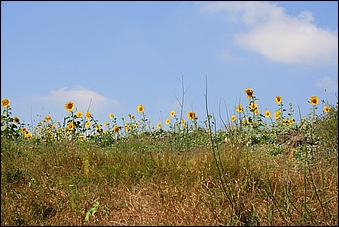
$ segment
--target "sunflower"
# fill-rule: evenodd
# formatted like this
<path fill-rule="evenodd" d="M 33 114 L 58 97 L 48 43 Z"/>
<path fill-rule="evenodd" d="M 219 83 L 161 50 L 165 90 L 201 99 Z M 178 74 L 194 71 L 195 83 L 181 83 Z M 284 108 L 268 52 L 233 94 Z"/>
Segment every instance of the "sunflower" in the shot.
<path fill-rule="evenodd" d="M 280 110 L 277 110 L 274 114 L 274 118 L 276 119 L 280 118 L 281 113 Z"/>
<path fill-rule="evenodd" d="M 243 111 L 242 104 L 240 104 L 236 107 L 236 111 L 240 113 L 241 112 Z"/>
<path fill-rule="evenodd" d="M 257 109 L 255 109 L 254 112 L 255 115 L 258 115 L 259 114 L 259 110 Z"/>
<path fill-rule="evenodd" d="M 29 138 L 33 135 L 28 131 L 27 130 L 24 136 L 25 138 Z"/>
<path fill-rule="evenodd" d="M 82 118 L 83 115 L 81 111 L 80 111 L 76 113 L 76 115 L 78 118 Z"/>
<path fill-rule="evenodd" d="M 278 105 L 279 104 L 283 101 L 282 100 L 281 96 L 276 96 L 275 101 Z"/>
<path fill-rule="evenodd" d="M 90 126 L 91 122 L 89 121 L 85 123 L 85 126 L 88 127 Z"/>
<path fill-rule="evenodd" d="M 69 130 L 73 130 L 74 128 L 74 123 L 72 122 L 68 124 L 67 129 Z"/>
<path fill-rule="evenodd" d="M 288 120 L 290 125 L 294 124 L 295 120 L 292 118 L 291 118 Z"/>
<path fill-rule="evenodd" d="M 170 124 L 170 119 L 168 117 L 166 120 L 166 124 Z"/>
<path fill-rule="evenodd" d="M 255 102 L 251 102 L 250 107 L 252 110 L 253 110 L 257 108 L 257 104 Z"/>
<path fill-rule="evenodd" d="M 170 116 L 173 117 L 175 116 L 175 111 L 173 110 L 170 112 Z"/>
<path fill-rule="evenodd" d="M 89 119 L 91 115 L 90 111 L 87 111 L 85 116 L 87 120 Z"/>
<path fill-rule="evenodd" d="M 231 116 L 231 121 L 235 121 L 236 120 L 236 116 L 234 115 Z"/>
<path fill-rule="evenodd" d="M 15 123 L 20 124 L 20 119 L 18 117 L 14 117 L 13 120 Z"/>
<path fill-rule="evenodd" d="M 191 111 L 187 113 L 187 117 L 192 120 L 196 118 L 195 113 L 196 112 L 191 112 Z"/>
<path fill-rule="evenodd" d="M 144 107 L 141 103 L 137 108 L 137 111 L 140 113 L 144 112 Z"/>
<path fill-rule="evenodd" d="M 21 127 L 21 132 L 26 132 L 27 130 L 24 126 L 22 129 Z"/>
<path fill-rule="evenodd" d="M 266 118 L 270 117 L 271 113 L 269 110 L 266 110 L 264 114 Z"/>
<path fill-rule="evenodd" d="M 70 101 L 68 101 L 67 103 L 66 101 L 65 108 L 66 110 L 71 111 L 72 111 L 74 107 L 74 103 Z"/>
<path fill-rule="evenodd" d="M 112 113 L 110 113 L 109 117 L 111 120 L 114 116 L 114 114 Z"/>
<path fill-rule="evenodd" d="M 50 122 L 51 118 L 50 114 L 49 116 L 48 114 L 44 119 L 49 122 Z"/>
<path fill-rule="evenodd" d="M 329 106 L 325 106 L 323 110 L 326 114 L 327 113 L 330 111 L 330 107 Z"/>
<path fill-rule="evenodd" d="M 247 88 L 246 87 L 245 92 L 247 96 L 247 98 L 252 98 L 253 97 L 253 93 L 254 93 L 252 89 L 251 88 Z"/>
<path fill-rule="evenodd" d="M 163 124 L 159 123 L 157 125 L 158 129 L 161 129 L 162 125 Z"/>
<path fill-rule="evenodd" d="M 118 126 L 114 125 L 113 130 L 114 131 L 118 133 L 120 130 L 120 128 Z"/>
<path fill-rule="evenodd" d="M 319 100 L 317 96 L 311 96 L 311 97 L 309 101 L 313 106 L 314 104 L 314 106 L 318 104 Z"/>
<path fill-rule="evenodd" d="M 129 131 L 129 127 L 130 129 L 129 124 L 130 123 L 126 123 L 125 126 L 125 130 L 128 131 Z"/>
<path fill-rule="evenodd" d="M 109 122 L 104 122 L 104 126 L 108 126 L 109 124 Z"/>
<path fill-rule="evenodd" d="M 99 124 L 96 125 L 96 130 L 99 131 L 101 127 L 101 125 Z"/>
<path fill-rule="evenodd" d="M 183 125 L 185 124 L 185 120 L 183 118 L 181 121 L 182 126 Z"/>
<path fill-rule="evenodd" d="M 4 107 L 6 107 L 10 105 L 10 100 L 6 98 L 4 98 L 3 100 L 2 98 L 1 105 Z"/>

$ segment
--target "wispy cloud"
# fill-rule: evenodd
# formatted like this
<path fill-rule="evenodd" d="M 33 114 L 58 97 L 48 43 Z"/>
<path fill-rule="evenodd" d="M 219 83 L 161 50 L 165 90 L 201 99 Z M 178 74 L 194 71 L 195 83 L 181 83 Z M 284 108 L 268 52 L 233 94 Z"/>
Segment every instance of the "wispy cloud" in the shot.
<path fill-rule="evenodd" d="M 338 81 L 333 81 L 330 76 L 325 76 L 324 78 L 316 83 L 315 86 L 319 88 L 325 89 L 329 92 L 338 92 Z"/>
<path fill-rule="evenodd" d="M 232 21 L 240 21 L 250 29 L 246 32 L 242 32 L 234 35 L 234 42 L 240 46 L 258 52 L 271 61 L 282 62 L 292 64 L 313 64 L 317 63 L 338 64 L 338 38 L 337 29 L 334 31 L 319 28 L 313 23 L 314 19 L 311 12 L 305 11 L 301 12 L 297 17 L 286 14 L 285 9 L 269 2 L 215 2 L 203 4 L 200 9 L 200 11 L 214 13 L 220 12 L 225 13 L 227 18 Z"/>
<path fill-rule="evenodd" d="M 56 105 L 60 108 L 61 106 L 63 107 L 66 102 L 70 101 L 74 102 L 76 108 L 80 111 L 86 111 L 90 107 L 90 112 L 101 112 L 105 110 L 109 107 L 119 105 L 119 102 L 117 100 L 111 99 L 100 94 L 82 87 L 83 86 L 76 86 L 72 88 L 64 87 L 59 89 L 50 91 L 50 93 L 46 96 L 38 95 L 34 97 L 35 100 L 47 106 L 51 103 L 53 103 L 53 106 Z"/>

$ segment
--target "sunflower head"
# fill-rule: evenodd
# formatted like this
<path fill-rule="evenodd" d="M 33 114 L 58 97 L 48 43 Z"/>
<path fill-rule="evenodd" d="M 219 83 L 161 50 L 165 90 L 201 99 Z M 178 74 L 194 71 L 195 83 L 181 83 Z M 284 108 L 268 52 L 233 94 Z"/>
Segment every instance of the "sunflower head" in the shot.
<path fill-rule="evenodd" d="M 4 107 L 6 107 L 10 105 L 10 100 L 6 98 L 4 98 L 3 100 L 2 98 L 1 105 Z"/>
<path fill-rule="evenodd" d="M 243 111 L 242 104 L 240 104 L 236 107 L 236 111 L 240 113 L 241 112 Z"/>
<path fill-rule="evenodd" d="M 196 119 L 195 112 L 190 111 L 187 113 L 187 117 L 192 120 L 195 119 Z"/>
<path fill-rule="evenodd" d="M 314 106 L 318 104 L 319 100 L 317 96 L 311 96 L 311 97 L 309 101 L 313 106 L 314 104 Z"/>
<path fill-rule="evenodd" d="M 266 118 L 270 117 L 271 114 L 269 110 L 266 110 L 264 114 Z"/>
<path fill-rule="evenodd" d="M 277 104 L 279 104 L 283 101 L 282 100 L 281 96 L 276 96 L 275 100 Z"/>
<path fill-rule="evenodd" d="M 173 110 L 170 112 L 170 116 L 173 117 L 175 116 L 175 111 Z"/>
<path fill-rule="evenodd" d="M 247 88 L 246 87 L 245 92 L 247 96 L 247 98 L 252 98 L 254 93 L 252 89 L 251 88 Z"/>
<path fill-rule="evenodd" d="M 140 113 L 144 112 L 144 107 L 141 103 L 137 108 L 137 111 Z"/>
<path fill-rule="evenodd" d="M 323 110 L 326 114 L 327 113 L 330 111 L 330 107 L 329 106 L 325 106 Z"/>
<path fill-rule="evenodd" d="M 74 107 L 74 103 L 70 101 L 68 101 L 67 103 L 66 101 L 65 108 L 66 110 L 71 111 L 72 111 Z"/>
<path fill-rule="evenodd" d="M 235 121 L 236 120 L 236 116 L 234 115 L 231 116 L 231 121 Z"/>

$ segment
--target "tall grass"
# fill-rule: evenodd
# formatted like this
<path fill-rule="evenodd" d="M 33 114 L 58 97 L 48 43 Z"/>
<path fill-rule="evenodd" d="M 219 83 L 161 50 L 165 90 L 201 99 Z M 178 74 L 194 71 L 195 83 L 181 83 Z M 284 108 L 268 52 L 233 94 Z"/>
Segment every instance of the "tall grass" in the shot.
<path fill-rule="evenodd" d="M 113 115 L 107 130 L 92 117 L 82 117 L 69 106 L 69 115 L 65 117 L 63 123 L 55 122 L 47 117 L 32 131 L 27 130 L 28 126 L 20 124 L 19 120 L 12 117 L 9 102 L 2 102 L 1 133 L 1 225 L 235 225 L 338 225 L 338 105 L 325 105 L 329 108 L 320 115 L 315 115 L 315 110 L 318 106 L 318 100 L 310 99 L 311 113 L 301 119 L 299 123 L 292 121 L 293 109 L 284 112 L 282 101 L 277 102 L 280 115 L 276 114 L 274 119 L 255 112 L 255 103 L 260 100 L 252 94 L 244 108 L 235 115 L 237 120 L 227 122 L 224 130 L 217 130 L 214 124 L 215 117 L 209 114 L 206 83 L 206 119 L 200 124 L 192 111 L 188 116 L 188 120 L 183 122 L 183 108 L 179 118 L 174 115 L 167 131 L 161 128 L 151 129 L 143 109 L 139 106 L 140 119 L 132 115 L 119 126 Z M 185 90 L 183 85 L 183 93 L 181 108 L 183 105 Z M 89 127 L 86 122 L 91 122 Z"/>

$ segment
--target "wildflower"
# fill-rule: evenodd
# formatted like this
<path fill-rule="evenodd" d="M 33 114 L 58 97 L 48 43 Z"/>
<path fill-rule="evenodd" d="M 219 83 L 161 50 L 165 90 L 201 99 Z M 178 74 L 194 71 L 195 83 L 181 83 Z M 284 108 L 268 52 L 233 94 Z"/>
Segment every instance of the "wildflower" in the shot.
<path fill-rule="evenodd" d="M 274 114 L 274 118 L 276 119 L 280 118 L 281 113 L 280 110 L 277 110 Z"/>
<path fill-rule="evenodd" d="M 24 126 L 22 129 L 21 127 L 21 132 L 26 132 L 27 130 Z"/>
<path fill-rule="evenodd" d="M 110 125 L 109 124 L 109 122 L 104 122 L 104 126 Z"/>
<path fill-rule="evenodd" d="M 186 123 L 182 124 L 184 129 L 188 128 L 187 127 Z"/>
<path fill-rule="evenodd" d="M 159 123 L 157 125 L 158 129 L 161 129 L 162 125 L 163 124 Z"/>
<path fill-rule="evenodd" d="M 249 120 L 247 119 L 246 119 L 242 121 L 242 124 L 245 125 L 249 124 Z"/>
<path fill-rule="evenodd" d="M 20 124 L 20 119 L 18 117 L 14 117 L 13 120 L 15 123 Z"/>
<path fill-rule="evenodd" d="M 109 117 L 111 120 L 114 116 L 114 114 L 112 113 L 110 113 Z"/>
<path fill-rule="evenodd" d="M 85 116 L 87 120 L 89 119 L 91 115 L 90 111 L 87 111 Z"/>
<path fill-rule="evenodd" d="M 166 124 L 170 124 L 170 119 L 168 117 L 166 120 Z"/>
<path fill-rule="evenodd" d="M 73 130 L 74 128 L 74 123 L 72 122 L 68 124 L 67 129 L 69 130 Z"/>
<path fill-rule="evenodd" d="M 96 130 L 99 131 L 101 127 L 101 125 L 99 124 L 96 125 Z"/>
<path fill-rule="evenodd" d="M 134 121 L 135 117 L 134 114 L 133 116 L 132 114 L 131 119 L 133 119 Z"/>
<path fill-rule="evenodd" d="M 85 126 L 88 127 L 90 126 L 91 122 L 89 122 L 89 121 L 85 123 Z"/>
<path fill-rule="evenodd" d="M 125 125 L 125 130 L 128 131 L 129 131 L 129 124 L 127 122 Z"/>
<path fill-rule="evenodd" d="M 58 133 L 62 133 L 62 128 L 58 128 Z"/>
<path fill-rule="evenodd" d="M 4 107 L 6 107 L 10 105 L 10 100 L 6 98 L 4 98 L 3 100 L 2 98 L 1 105 Z"/>
<path fill-rule="evenodd" d="M 190 111 L 189 113 L 188 111 L 187 117 L 192 120 L 195 119 L 196 119 L 195 113 Z"/>
<path fill-rule="evenodd" d="M 76 116 L 79 118 L 81 118 L 83 115 L 81 111 L 80 111 L 76 113 Z"/>
<path fill-rule="evenodd" d="M 290 125 L 294 124 L 295 120 L 292 118 L 291 118 L 288 120 Z"/>
<path fill-rule="evenodd" d="M 311 97 L 309 101 L 313 106 L 314 104 L 314 106 L 318 104 L 319 100 L 317 96 L 311 96 Z"/>
<path fill-rule="evenodd" d="M 170 112 L 170 116 L 173 117 L 175 116 L 175 111 L 173 110 Z"/>
<path fill-rule="evenodd" d="M 68 101 L 67 103 L 66 101 L 65 108 L 66 110 L 71 111 L 72 111 L 74 107 L 74 103 L 70 101 Z"/>
<path fill-rule="evenodd" d="M 144 112 L 144 108 L 142 104 L 140 104 L 137 109 L 139 113 L 140 113 Z"/>
<path fill-rule="evenodd" d="M 120 130 L 120 128 L 118 126 L 114 125 L 113 130 L 113 131 L 118 133 Z"/>
<path fill-rule="evenodd" d="M 231 121 L 235 121 L 236 120 L 236 116 L 234 115 L 231 116 Z"/>
<path fill-rule="evenodd" d="M 251 102 L 250 107 L 252 110 L 253 110 L 257 108 L 257 104 L 255 102 Z"/>
<path fill-rule="evenodd" d="M 241 111 L 242 113 L 243 109 L 242 104 L 240 104 L 236 107 L 236 111 L 240 113 Z"/>
<path fill-rule="evenodd" d="M 257 109 L 255 109 L 254 114 L 257 115 L 259 114 L 259 110 Z"/>
<path fill-rule="evenodd" d="M 28 131 L 27 130 L 24 136 L 25 138 L 29 138 L 33 135 Z"/>
<path fill-rule="evenodd" d="M 326 114 L 327 113 L 330 111 L 330 107 L 329 106 L 325 106 L 323 110 Z"/>
<path fill-rule="evenodd" d="M 135 124 L 135 127 L 139 127 L 137 126 L 139 125 L 137 121 Z"/>
<path fill-rule="evenodd" d="M 253 96 L 253 90 L 250 88 L 246 88 L 245 91 L 246 95 L 247 93 L 247 98 L 252 98 Z"/>
<path fill-rule="evenodd" d="M 181 121 L 182 126 L 183 125 L 185 124 L 185 120 L 183 118 Z"/>
<path fill-rule="evenodd" d="M 283 101 L 282 100 L 281 96 L 276 96 L 275 101 L 278 105 L 279 104 Z"/>
<path fill-rule="evenodd" d="M 48 114 L 45 118 L 46 121 L 50 122 L 51 118 L 50 114 L 49 116 Z"/>
<path fill-rule="evenodd" d="M 270 117 L 271 113 L 269 110 L 266 110 L 264 114 L 266 118 Z"/>

